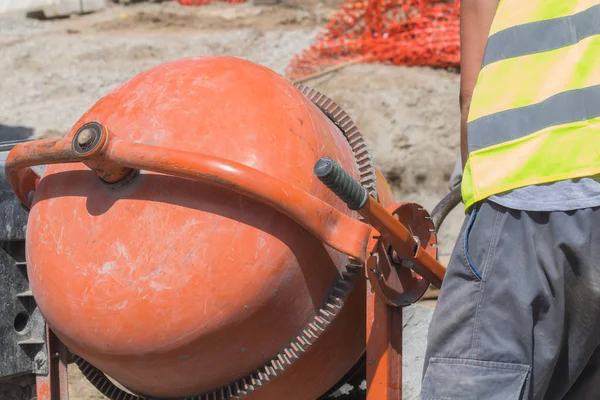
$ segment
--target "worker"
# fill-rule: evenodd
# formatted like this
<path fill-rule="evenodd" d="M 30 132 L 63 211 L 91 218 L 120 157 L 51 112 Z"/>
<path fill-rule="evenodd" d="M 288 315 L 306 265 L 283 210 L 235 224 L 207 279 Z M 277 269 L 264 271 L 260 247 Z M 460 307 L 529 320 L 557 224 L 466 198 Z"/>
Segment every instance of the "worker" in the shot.
<path fill-rule="evenodd" d="M 461 68 L 460 101 L 461 105 L 462 193 L 466 216 L 449 264 L 429 330 L 421 393 L 422 400 L 600 399 L 600 175 L 600 0 L 461 0 Z"/>

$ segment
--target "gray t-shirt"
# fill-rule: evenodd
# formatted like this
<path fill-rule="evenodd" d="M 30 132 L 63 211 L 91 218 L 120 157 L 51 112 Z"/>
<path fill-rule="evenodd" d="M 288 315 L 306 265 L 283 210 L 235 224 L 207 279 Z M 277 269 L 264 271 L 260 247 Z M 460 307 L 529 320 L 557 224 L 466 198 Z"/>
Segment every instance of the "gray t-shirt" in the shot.
<path fill-rule="evenodd" d="M 560 181 L 548 184 L 529 186 L 513 190 L 508 192 L 492 196 L 488 199 L 506 208 L 526 211 L 567 211 L 600 206 L 600 175 L 578 179 Z M 462 181 L 462 169 L 460 155 L 456 162 L 455 167 L 449 182 L 449 187 L 451 190 Z"/>
<path fill-rule="evenodd" d="M 600 206 L 600 175 L 593 177 L 559 181 L 548 184 L 537 185 L 520 188 L 504 193 L 496 195 L 490 197 L 489 200 L 507 208 L 526 211 L 567 211 L 595 207 Z"/>

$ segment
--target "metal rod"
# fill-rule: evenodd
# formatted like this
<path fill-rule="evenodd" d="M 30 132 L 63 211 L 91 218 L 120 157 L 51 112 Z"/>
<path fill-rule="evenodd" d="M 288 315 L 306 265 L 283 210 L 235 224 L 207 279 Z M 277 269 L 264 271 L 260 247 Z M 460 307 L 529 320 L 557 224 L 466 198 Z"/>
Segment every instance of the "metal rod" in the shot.
<path fill-rule="evenodd" d="M 372 197 L 368 195 L 367 191 L 336 162 L 328 157 L 323 157 L 315 164 L 314 171 L 319 179 L 341 199 L 345 201 L 348 207 L 353 210 L 357 210 L 364 219 L 375 228 L 392 247 L 402 259 L 407 261 L 407 266 L 415 271 L 433 285 L 440 288 L 445 274 L 446 269 L 433 257 L 422 248 L 408 229 L 386 209 Z"/>
<path fill-rule="evenodd" d="M 407 259 L 408 263 L 412 258 L 414 261 L 412 265 L 404 265 L 412 269 L 436 287 L 440 288 L 447 268 L 443 266 L 421 247 L 409 230 L 373 198 L 369 196 L 366 205 L 357 211 L 389 242 L 401 258 Z"/>
<path fill-rule="evenodd" d="M 36 396 L 37 400 L 69 400 L 68 385 L 68 350 L 65 345 L 61 342 L 51 330 L 47 326 L 46 330 L 47 334 L 48 375 L 38 375 L 36 378 Z"/>
<path fill-rule="evenodd" d="M 367 337 L 367 393 L 366 400 L 402 400 L 402 308 L 389 306 L 378 296 L 370 290 L 370 283 L 367 292 L 367 317 L 366 321 Z"/>

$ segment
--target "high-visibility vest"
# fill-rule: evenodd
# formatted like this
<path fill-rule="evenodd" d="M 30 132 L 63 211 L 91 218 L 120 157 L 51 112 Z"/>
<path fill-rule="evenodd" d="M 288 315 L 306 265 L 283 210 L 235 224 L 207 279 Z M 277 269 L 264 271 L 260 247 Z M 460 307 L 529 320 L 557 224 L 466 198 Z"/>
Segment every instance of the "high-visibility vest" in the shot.
<path fill-rule="evenodd" d="M 464 172 L 462 184 L 463 201 L 466 209 L 492 195 L 525 186 L 600 174 L 600 0 L 501 0 L 491 28 L 482 65 L 473 95 L 467 124 L 469 157 Z"/>

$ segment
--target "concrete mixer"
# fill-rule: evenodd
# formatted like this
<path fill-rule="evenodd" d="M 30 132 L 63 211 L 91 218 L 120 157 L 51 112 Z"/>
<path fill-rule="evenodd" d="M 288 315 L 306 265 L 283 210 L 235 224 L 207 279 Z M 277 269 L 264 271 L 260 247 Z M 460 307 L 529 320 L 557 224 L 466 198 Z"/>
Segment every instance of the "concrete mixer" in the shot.
<path fill-rule="evenodd" d="M 280 400 L 312 400 L 324 398 L 350 379 L 367 379 L 366 399 L 401 399 L 402 308 L 419 300 L 430 284 L 440 288 L 445 270 L 437 260 L 436 225 L 427 211 L 416 203 L 395 203 L 392 191 L 370 157 L 364 138 L 349 116 L 328 97 L 308 87 L 292 84 L 264 66 L 231 57 L 197 57 L 166 63 L 135 76 L 95 103 L 63 138 L 17 143 L 8 154 L 5 164 L 6 180 L 27 213 L 26 234 L 18 249 L 4 245 L 2 251 L 22 276 L 12 292 L 21 304 L 7 315 L 16 332 L 4 330 L 4 337 L 15 336 L 15 354 L 28 354 L 38 400 L 67 399 L 67 364 L 75 362 L 92 384 L 109 399 Z M 449 209 L 446 201 L 437 216 L 440 221 Z M 46 166 L 42 174 L 35 166 Z"/>

